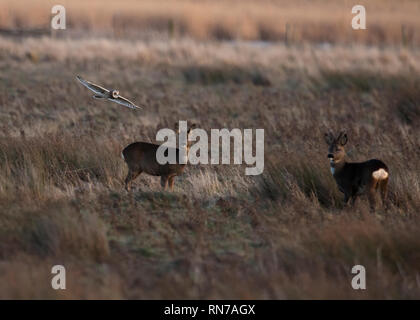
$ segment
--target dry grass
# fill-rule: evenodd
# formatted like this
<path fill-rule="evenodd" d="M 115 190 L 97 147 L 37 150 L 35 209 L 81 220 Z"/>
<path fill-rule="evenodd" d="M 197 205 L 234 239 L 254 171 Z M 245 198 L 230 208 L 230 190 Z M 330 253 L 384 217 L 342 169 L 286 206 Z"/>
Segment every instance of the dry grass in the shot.
<path fill-rule="evenodd" d="M 265 73 L 270 66 L 275 66 L 278 72 L 282 71 L 285 76 L 289 70 L 298 70 L 314 76 L 320 76 L 320 73 L 337 72 L 346 74 L 350 72 L 357 74 L 359 70 L 363 72 L 397 75 L 403 73 L 418 73 L 420 69 L 420 50 L 399 47 L 388 47 L 384 48 L 359 45 L 350 46 L 311 45 L 291 46 L 275 43 L 258 44 L 251 42 L 201 42 L 188 39 L 166 41 L 162 40 L 144 41 L 113 40 L 106 38 L 61 40 L 48 37 L 41 38 L 25 38 L 19 41 L 0 37 L 0 58 L 15 63 L 29 63 L 29 69 L 33 65 L 51 63 L 65 63 L 69 61 L 80 63 L 96 63 L 108 72 L 112 72 L 114 62 L 118 64 L 121 60 L 143 67 L 148 65 L 153 66 L 166 65 L 179 68 L 188 83 L 211 84 L 225 82 L 252 82 L 258 85 L 269 85 L 269 79 L 258 69 L 263 67 Z M 139 68 L 138 73 L 143 72 Z M 344 81 L 338 81 L 339 85 Z"/>
<path fill-rule="evenodd" d="M 418 45 L 420 41 L 419 34 L 420 23 L 418 18 L 420 7 L 418 1 L 412 0 L 396 1 L 388 0 L 367 0 L 356 2 L 365 6 L 367 11 L 368 31 L 352 31 L 351 25 L 353 1 L 318 0 L 314 1 L 296 0 L 265 0 L 257 1 L 247 0 L 166 0 L 162 1 L 142 0 L 105 1 L 101 0 L 74 0 L 60 2 L 66 7 L 68 31 L 82 33 L 90 32 L 111 34 L 117 37 L 131 37 L 164 35 L 171 37 L 189 36 L 201 39 L 219 39 L 272 40 L 290 43 L 314 42 L 390 44 Z M 0 27 L 8 29 L 30 29 L 39 28 L 49 30 L 52 6 L 57 3 L 50 0 L 39 0 L 35 2 L 30 0 L 11 1 L 0 0 Z"/>
<path fill-rule="evenodd" d="M 359 298 L 420 298 L 420 242 L 419 238 L 420 182 L 420 111 L 418 51 L 406 49 L 353 47 L 288 47 L 281 45 L 262 47 L 245 44 L 198 43 L 188 39 L 178 42 L 119 42 L 123 50 L 114 51 L 111 40 L 25 40 L 18 42 L 0 39 L 0 254 L 0 298 Z M 136 181 L 134 191 L 128 194 L 122 189 L 126 169 L 119 153 L 126 144 L 137 140 L 153 141 L 158 128 L 169 126 L 180 119 L 198 122 L 202 128 L 265 128 L 265 170 L 261 176 L 245 177 L 244 168 L 233 165 L 189 167 L 177 180 L 174 193 L 162 192 L 157 177 L 142 176 Z M 359 200 L 355 208 L 342 208 L 341 197 L 330 174 L 322 135 L 326 128 L 344 128 L 349 132 L 349 156 L 353 161 L 377 157 L 387 162 L 391 172 L 389 207 L 370 214 L 366 199 Z M 122 94 L 149 106 L 145 111 L 137 112 L 94 100 L 73 78 L 77 74 L 121 89 Z M 51 268 L 55 263 L 67 266 L 67 291 L 59 292 L 50 289 Z M 367 269 L 367 290 L 363 292 L 351 290 L 351 266 L 362 263 Z"/>

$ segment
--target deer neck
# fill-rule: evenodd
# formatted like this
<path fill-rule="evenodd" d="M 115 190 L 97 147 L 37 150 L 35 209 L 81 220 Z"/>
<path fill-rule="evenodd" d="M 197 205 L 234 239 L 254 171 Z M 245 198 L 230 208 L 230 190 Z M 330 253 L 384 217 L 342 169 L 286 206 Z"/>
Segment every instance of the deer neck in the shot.
<path fill-rule="evenodd" d="M 188 161 L 188 156 L 191 144 L 189 141 L 186 143 L 181 143 L 179 147 L 179 150 L 182 150 L 182 154 L 184 163 L 187 163 Z"/>
<path fill-rule="evenodd" d="M 343 169 L 346 163 L 347 163 L 345 159 L 346 158 L 344 158 L 339 161 L 330 161 L 330 169 L 333 176 L 337 176 Z"/>

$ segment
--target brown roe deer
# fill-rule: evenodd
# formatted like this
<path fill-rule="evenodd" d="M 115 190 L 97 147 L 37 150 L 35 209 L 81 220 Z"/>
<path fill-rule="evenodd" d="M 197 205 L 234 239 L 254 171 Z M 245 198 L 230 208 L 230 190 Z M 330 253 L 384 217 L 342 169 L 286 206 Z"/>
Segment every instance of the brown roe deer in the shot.
<path fill-rule="evenodd" d="M 128 192 L 130 190 L 132 181 L 138 177 L 143 172 L 153 176 L 161 176 L 161 184 L 164 190 L 168 187 L 168 183 L 171 190 L 173 190 L 174 180 L 176 176 L 182 174 L 185 168 L 186 164 L 159 164 L 156 158 L 156 153 L 160 145 L 146 142 L 136 142 L 127 146 L 122 152 L 122 156 L 128 167 L 128 173 L 125 182 L 125 188 Z M 185 147 L 187 157 L 189 152 L 190 143 L 188 142 Z M 188 141 L 188 137 L 191 131 L 196 125 L 192 125 L 188 130 L 187 135 L 187 141 Z M 176 147 L 176 159 L 179 159 L 179 149 Z"/>
<path fill-rule="evenodd" d="M 350 199 L 352 206 L 358 196 L 367 193 L 371 209 L 375 208 L 376 202 L 375 198 L 377 189 L 381 189 L 380 190 L 383 205 L 387 195 L 387 188 L 389 177 L 389 171 L 387 166 L 380 160 L 374 159 L 363 162 L 347 162 L 344 146 L 348 142 L 347 133 L 341 132 L 335 139 L 333 134 L 330 132 L 325 134 L 325 140 L 328 145 L 328 157 L 330 160 L 330 165 L 331 171 L 340 191 L 344 194 L 344 201 L 346 205 Z"/>

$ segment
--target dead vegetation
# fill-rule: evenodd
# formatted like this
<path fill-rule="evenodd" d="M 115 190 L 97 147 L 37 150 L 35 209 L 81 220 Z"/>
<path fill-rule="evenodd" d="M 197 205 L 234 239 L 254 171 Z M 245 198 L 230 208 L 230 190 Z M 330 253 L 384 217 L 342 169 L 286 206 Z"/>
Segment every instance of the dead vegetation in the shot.
<path fill-rule="evenodd" d="M 125 50 L 113 51 L 110 40 L 25 40 L 21 43 L 0 39 L 0 284 L 0 298 L 351 298 L 358 299 L 373 298 L 408 299 L 420 297 L 419 214 L 420 206 L 419 85 L 418 52 L 410 49 L 354 47 L 301 47 L 273 45 L 263 49 L 245 44 L 200 43 L 190 40 L 168 43 L 120 42 Z M 156 131 L 163 126 L 171 127 L 176 120 L 195 121 L 202 128 L 265 128 L 265 170 L 261 176 L 246 177 L 242 167 L 231 165 L 189 167 L 177 181 L 174 192 L 162 192 L 157 178 L 142 176 L 134 184 L 134 192 L 126 193 L 122 187 L 127 168 L 119 155 L 124 146 L 134 141 L 154 141 Z M 390 206 L 371 215 L 366 199 L 359 201 L 355 208 L 343 208 L 340 195 L 331 176 L 323 134 L 326 128 L 341 129 L 344 124 L 349 133 L 348 153 L 352 161 L 365 160 L 374 156 L 384 160 L 390 168 Z M 145 111 L 137 112 L 94 100 L 75 81 L 76 74 L 125 90 L 122 94 L 149 106 Z M 63 292 L 52 291 L 50 270 L 53 264 L 66 265 L 68 289 Z M 367 290 L 362 292 L 351 289 L 351 266 L 362 263 L 367 269 Z"/>
<path fill-rule="evenodd" d="M 419 33 L 420 23 L 418 17 L 420 10 L 419 3 L 415 0 L 398 1 L 398 7 L 393 0 L 363 0 L 356 3 L 366 7 L 369 32 L 354 32 L 350 27 L 353 16 L 351 10 L 355 3 L 348 1 L 320 0 L 309 1 L 301 0 L 261 0 L 256 2 L 251 0 L 163 0 L 159 1 L 143 0 L 104 1 L 100 0 L 73 0 L 64 3 L 66 9 L 67 35 L 75 34 L 80 35 L 96 33 L 111 35 L 115 37 L 146 38 L 156 37 L 173 38 L 191 37 L 196 39 L 217 40 L 248 40 L 279 41 L 289 44 L 300 44 L 306 42 L 385 44 L 395 44 L 409 46 L 419 44 Z M 50 0 L 22 0 L 13 2 L 6 0 L 0 0 L 0 30 L 4 34 L 17 35 L 50 33 L 51 9 L 56 3 Z"/>

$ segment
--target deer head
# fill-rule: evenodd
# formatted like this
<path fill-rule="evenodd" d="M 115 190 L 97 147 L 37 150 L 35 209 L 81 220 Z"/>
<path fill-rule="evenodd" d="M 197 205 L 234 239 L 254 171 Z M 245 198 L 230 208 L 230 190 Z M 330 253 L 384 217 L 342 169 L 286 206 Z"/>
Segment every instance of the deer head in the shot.
<path fill-rule="evenodd" d="M 187 130 L 187 143 L 186 147 L 188 151 L 189 149 L 189 148 L 192 143 L 193 142 L 188 140 L 188 139 L 190 136 L 192 130 L 198 126 L 194 123 L 190 125 Z M 176 133 L 179 135 L 180 133 L 179 123 L 177 121 L 174 126 L 175 128 Z"/>
<path fill-rule="evenodd" d="M 345 156 L 345 151 L 344 146 L 347 142 L 348 141 L 347 134 L 343 131 L 341 131 L 337 138 L 334 138 L 334 136 L 331 132 L 325 133 L 324 137 L 326 142 L 328 145 L 328 153 L 327 157 L 329 158 L 331 163 L 338 163 L 344 160 Z"/>

